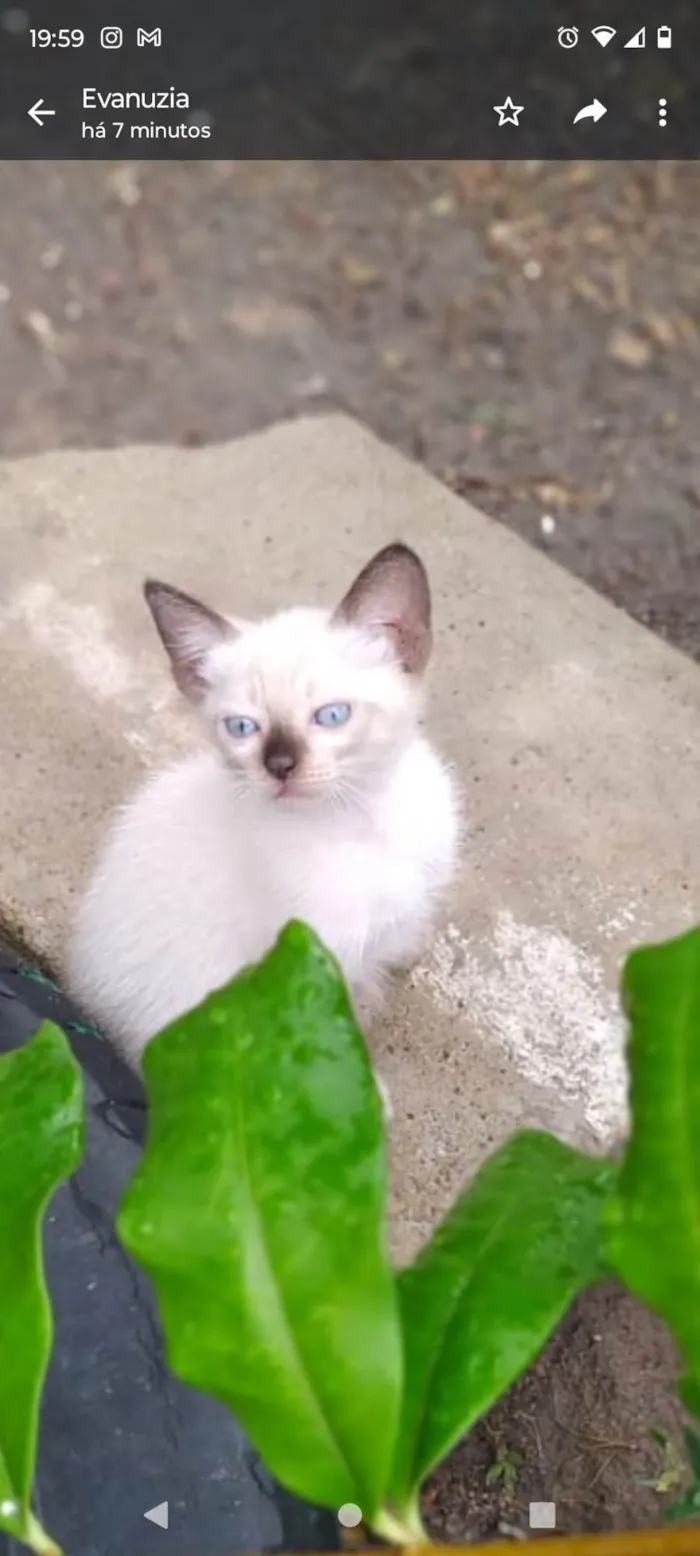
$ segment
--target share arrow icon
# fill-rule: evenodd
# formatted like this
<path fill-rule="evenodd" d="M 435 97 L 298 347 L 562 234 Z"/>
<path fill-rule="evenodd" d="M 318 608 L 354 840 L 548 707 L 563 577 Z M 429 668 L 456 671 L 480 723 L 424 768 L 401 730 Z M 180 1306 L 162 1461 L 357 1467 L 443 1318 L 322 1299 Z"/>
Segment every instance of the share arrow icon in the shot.
<path fill-rule="evenodd" d="M 573 121 L 574 124 L 587 118 L 591 118 L 596 122 L 606 114 L 607 110 L 603 104 L 596 98 L 593 102 L 587 105 L 578 112 Z"/>

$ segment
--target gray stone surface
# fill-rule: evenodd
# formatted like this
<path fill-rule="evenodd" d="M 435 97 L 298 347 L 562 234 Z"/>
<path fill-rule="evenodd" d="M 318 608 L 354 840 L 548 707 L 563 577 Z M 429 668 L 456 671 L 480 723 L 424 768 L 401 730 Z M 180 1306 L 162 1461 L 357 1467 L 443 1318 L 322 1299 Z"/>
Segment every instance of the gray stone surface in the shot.
<path fill-rule="evenodd" d="M 287 603 L 333 600 L 374 547 L 400 536 L 421 550 L 433 580 L 436 628 L 431 729 L 460 772 L 471 826 L 463 865 L 430 954 L 395 993 L 371 1040 L 394 1100 L 394 1246 L 399 1258 L 410 1252 L 487 1150 L 519 1124 L 542 1124 L 584 1144 L 609 1144 L 624 1125 L 623 1035 L 616 993 L 620 958 L 639 939 L 672 936 L 699 915 L 697 798 L 700 791 L 700 670 L 346 417 L 333 416 L 289 422 L 228 445 L 192 451 L 157 448 L 50 454 L 0 465 L 0 644 L 2 675 L 0 746 L 0 920 L 53 966 L 59 964 L 68 913 L 106 817 L 145 768 L 190 747 L 195 734 L 177 700 L 140 593 L 143 574 L 153 572 L 243 615 Z"/>

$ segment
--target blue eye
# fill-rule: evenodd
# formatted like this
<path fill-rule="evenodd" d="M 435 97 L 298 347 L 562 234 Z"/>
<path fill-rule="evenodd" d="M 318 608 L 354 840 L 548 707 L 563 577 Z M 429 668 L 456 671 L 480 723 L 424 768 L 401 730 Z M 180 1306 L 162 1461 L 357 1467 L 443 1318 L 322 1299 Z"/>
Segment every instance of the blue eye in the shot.
<path fill-rule="evenodd" d="M 313 715 L 314 722 L 323 727 L 335 727 L 345 724 L 351 716 L 351 705 L 343 702 L 338 702 L 325 705 L 316 710 Z"/>
<path fill-rule="evenodd" d="M 225 718 L 223 722 L 228 733 L 235 739 L 244 739 L 260 731 L 259 723 L 247 716 L 237 715 L 232 715 Z"/>

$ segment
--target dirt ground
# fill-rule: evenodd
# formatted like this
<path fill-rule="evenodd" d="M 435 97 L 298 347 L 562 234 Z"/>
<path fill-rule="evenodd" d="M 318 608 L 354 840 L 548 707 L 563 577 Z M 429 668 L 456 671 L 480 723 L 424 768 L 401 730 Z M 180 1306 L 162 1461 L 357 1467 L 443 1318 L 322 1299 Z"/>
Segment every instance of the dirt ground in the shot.
<path fill-rule="evenodd" d="M 161 441 L 193 446 L 230 437 L 301 412 L 343 407 L 677 646 L 700 660 L 700 378 L 700 164 L 287 163 L 123 164 L 0 164 L 3 228 L 0 246 L 0 453 L 13 456 L 50 447 Z M 558 1527 L 574 1531 L 655 1523 L 682 1473 L 648 1435 L 662 1426 L 680 1443 L 673 1350 L 661 1326 L 615 1287 L 603 1287 L 586 1295 L 560 1327 L 538 1364 L 456 1452 L 428 1486 L 425 1509 L 434 1534 L 451 1540 L 527 1533 L 529 1500 L 557 1500 Z M 638 1486 L 638 1477 L 653 1477 L 658 1489 Z"/>
<path fill-rule="evenodd" d="M 426 1489 L 424 1510 L 427 1527 L 437 1539 L 465 1542 L 501 1537 L 529 1537 L 529 1502 L 556 1502 L 556 1531 L 573 1533 L 654 1526 L 688 1481 L 675 1394 L 676 1358 L 666 1329 L 620 1287 L 611 1283 L 586 1292 L 571 1310 L 536 1363 L 442 1465 Z M 650 1429 L 665 1431 L 671 1444 L 664 1450 L 650 1437 Z"/>

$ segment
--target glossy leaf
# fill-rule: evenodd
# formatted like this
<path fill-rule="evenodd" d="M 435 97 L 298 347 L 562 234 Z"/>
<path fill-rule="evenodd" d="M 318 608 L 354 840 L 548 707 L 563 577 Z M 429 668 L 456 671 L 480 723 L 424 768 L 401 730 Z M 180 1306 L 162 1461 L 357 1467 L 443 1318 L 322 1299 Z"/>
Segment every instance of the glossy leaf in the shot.
<path fill-rule="evenodd" d="M 363 1037 L 356 1024 L 336 962 L 308 927 L 293 922 L 265 958 L 157 1037 L 146 1051 L 144 1072 L 150 1097 L 150 1127 L 143 1161 L 129 1188 L 118 1220 L 122 1239 L 153 1277 L 158 1291 L 172 1367 L 183 1379 L 223 1399 L 236 1414 L 273 1474 L 295 1493 L 333 1508 L 355 1500 L 369 1519 L 380 1504 L 393 1454 L 402 1378 L 402 1347 L 395 1282 L 385 1247 L 386 1169 L 382 1109 Z"/>
<path fill-rule="evenodd" d="M 50 1301 L 44 1278 L 41 1233 L 43 1213 L 55 1189 L 77 1166 L 83 1149 L 83 1094 L 81 1073 L 62 1030 L 47 1021 L 26 1045 L 0 1057 L 0 1404 L 0 1528 L 38 1550 L 48 1552 L 56 1549 L 33 1517 L 30 1506 L 36 1456 L 41 1393 L 52 1346 L 53 1330 Z"/>
<path fill-rule="evenodd" d="M 623 975 L 623 993 L 630 1026 L 628 1061 L 630 1070 L 632 1126 L 621 1169 L 618 1190 L 609 1212 L 609 1255 L 614 1266 L 630 1288 L 666 1319 L 674 1334 L 689 1370 L 680 1388 L 689 1407 L 700 1414 L 700 928 L 667 943 L 637 950 L 628 958 Z"/>
<path fill-rule="evenodd" d="M 700 1436 L 695 1428 L 687 1425 L 683 1429 L 683 1434 L 693 1475 L 698 1483 L 698 1489 L 700 1489 Z"/>
<path fill-rule="evenodd" d="M 415 1260 L 399 1277 L 406 1357 L 405 1395 L 392 1487 L 393 1505 L 404 1509 L 414 1500 L 421 1482 L 471 1425 L 497 1400 L 536 1355 L 578 1291 L 601 1276 L 601 1211 L 615 1174 L 610 1163 L 585 1156 L 547 1134 L 525 1130 L 515 1135 L 486 1162 Z"/>

